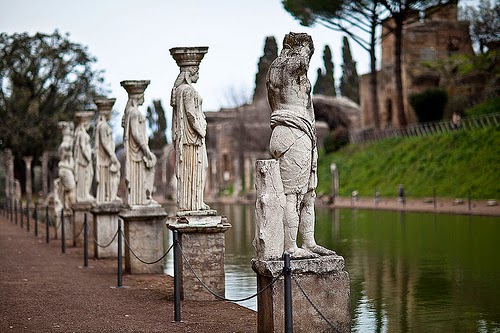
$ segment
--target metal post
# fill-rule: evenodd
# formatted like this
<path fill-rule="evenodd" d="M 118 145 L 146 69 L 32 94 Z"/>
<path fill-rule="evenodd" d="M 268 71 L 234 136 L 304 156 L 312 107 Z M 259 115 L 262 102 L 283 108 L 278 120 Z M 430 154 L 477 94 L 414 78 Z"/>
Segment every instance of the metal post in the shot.
<path fill-rule="evenodd" d="M 433 196 L 434 210 L 438 209 L 437 208 L 437 201 L 436 203 L 437 198 L 436 191 L 436 187 L 434 187 L 433 190 Z"/>
<path fill-rule="evenodd" d="M 173 251 L 174 251 L 173 255 L 174 265 L 174 319 L 177 323 L 181 321 L 180 294 L 180 283 L 179 260 L 179 252 L 178 231 L 173 229 L 173 242 L 174 246 Z"/>
<path fill-rule="evenodd" d="M 62 253 L 65 253 L 66 248 L 65 239 L 65 230 L 64 223 L 65 225 L 64 216 L 64 209 L 65 208 L 61 209 L 61 245 Z"/>
<path fill-rule="evenodd" d="M 37 203 L 35 203 L 34 213 L 35 229 L 35 237 L 38 237 L 38 216 Z"/>
<path fill-rule="evenodd" d="M 87 217 L 87 213 L 85 213 L 84 216 L 84 231 L 83 229 L 84 235 L 84 267 L 88 267 L 88 230 Z"/>
<path fill-rule="evenodd" d="M 117 287 L 122 287 L 122 243 L 121 220 L 118 220 L 118 232 L 117 230 L 118 236 L 117 234 L 118 240 L 118 283 Z"/>
<path fill-rule="evenodd" d="M 49 244 L 49 237 L 50 239 L 49 234 L 49 212 L 48 210 L 49 208 L 47 204 L 45 211 L 46 209 L 46 215 L 45 213 L 46 217 L 46 243 Z"/>
<path fill-rule="evenodd" d="M 290 255 L 291 254 L 285 253 L 283 254 L 284 260 L 284 267 L 283 271 L 284 275 L 284 309 L 285 317 L 284 321 L 285 329 L 285 333 L 293 333 L 292 303 L 291 279 Z"/>
<path fill-rule="evenodd" d="M 18 225 L 18 217 L 17 202 L 18 201 L 14 200 L 14 210 L 15 220 L 15 224 Z"/>
<path fill-rule="evenodd" d="M 27 213 L 27 230 L 29 233 L 30 229 L 30 208 L 29 201 L 27 201 L 27 209 L 26 207 Z"/>
<path fill-rule="evenodd" d="M 23 211 L 22 200 L 19 201 L 20 213 L 20 226 L 22 230 L 24 227 L 24 222 Z"/>
<path fill-rule="evenodd" d="M 471 212 L 471 191 L 469 188 L 468 193 L 468 211 Z"/>

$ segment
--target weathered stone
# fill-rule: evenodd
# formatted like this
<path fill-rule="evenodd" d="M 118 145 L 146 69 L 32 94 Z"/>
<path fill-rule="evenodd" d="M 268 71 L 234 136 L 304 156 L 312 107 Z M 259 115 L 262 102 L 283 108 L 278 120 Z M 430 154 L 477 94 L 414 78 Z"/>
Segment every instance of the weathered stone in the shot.
<path fill-rule="evenodd" d="M 255 183 L 257 194 L 255 210 L 255 219 L 256 223 L 255 234 L 253 244 L 256 251 L 258 260 L 271 260 L 279 258 L 282 256 L 284 249 L 283 237 L 284 233 L 283 228 L 283 215 L 285 204 L 285 196 L 279 170 L 279 163 L 275 160 L 257 160 L 255 164 L 256 174 L 256 178 Z"/>
<path fill-rule="evenodd" d="M 156 156 L 150 149 L 148 145 L 148 137 L 146 131 L 146 118 L 138 108 L 144 103 L 144 92 L 150 82 L 149 80 L 127 80 L 120 83 L 128 93 L 128 101 L 126 105 L 122 122 L 124 129 L 124 133 L 123 138 L 126 158 L 125 167 L 125 182 L 127 187 L 126 194 L 126 204 L 129 206 L 142 206 L 147 205 L 158 206 L 157 202 L 153 200 L 154 184 L 154 173 L 157 160 Z"/>
<path fill-rule="evenodd" d="M 344 271 L 344 259 L 339 256 L 324 256 L 320 258 L 301 260 L 292 260 L 291 265 L 293 278 L 292 285 L 292 296 L 293 326 L 294 332 L 329 332 L 333 331 L 344 332 L 350 332 L 350 286 L 348 273 Z M 284 278 L 280 277 L 275 284 L 258 296 L 258 333 L 279 332 L 284 332 Z M 257 275 L 257 289 L 260 290 L 271 283 L 273 279 L 283 271 L 283 261 L 257 261 L 253 260 L 253 268 Z M 322 318 L 305 297 L 297 285 L 297 282 L 317 308 L 334 327 L 334 329 Z"/>
<path fill-rule="evenodd" d="M 222 223 L 215 226 L 199 226 L 182 223 L 178 223 L 177 219 L 173 218 L 167 223 L 167 227 L 172 230 L 176 230 L 179 234 L 179 242 L 182 253 L 179 270 L 181 278 L 181 298 L 184 300 L 193 300 L 197 301 L 212 300 L 217 299 L 204 288 L 196 278 L 191 270 L 191 268 L 204 283 L 213 291 L 221 296 L 225 296 L 225 274 L 224 265 L 225 243 L 224 234 L 231 226 L 224 218 Z M 185 259 L 189 261 L 189 265 L 186 264 Z"/>
<path fill-rule="evenodd" d="M 199 65 L 209 47 L 179 47 L 170 49 L 171 54 L 180 68 L 180 72 L 174 84 L 171 97 L 171 104 L 173 108 L 172 133 L 172 139 L 175 147 L 176 157 L 177 193 L 176 197 L 178 211 L 206 210 L 210 208 L 203 201 L 208 165 L 208 160 L 205 142 L 207 123 L 202 108 L 202 98 L 194 88 L 192 84 L 197 82 L 199 75 Z"/>
<path fill-rule="evenodd" d="M 26 167 L 26 181 L 25 185 L 26 195 L 26 200 L 31 203 L 32 197 L 32 180 L 31 169 L 31 165 L 33 158 L 32 156 L 24 156 L 23 159 L 25 163 Z"/>
<path fill-rule="evenodd" d="M 91 211 L 93 215 L 93 234 L 95 241 L 89 235 L 89 248 L 93 242 L 95 257 L 99 259 L 104 258 L 115 258 L 118 254 L 118 236 L 115 236 L 118 228 L 118 215 L 123 206 L 119 203 L 102 203 L 92 207 Z M 122 254 L 125 253 L 125 245 L 122 241 Z M 115 238 L 111 244 L 106 247 L 101 247 L 109 244 L 113 237 Z"/>
<path fill-rule="evenodd" d="M 59 178 L 54 181 L 54 190 L 55 212 L 60 212 L 63 208 L 68 214 L 71 210 L 71 206 L 76 200 L 75 194 L 76 188 L 76 184 L 74 172 L 73 143 L 74 142 L 73 138 L 74 124 L 71 122 L 59 122 L 58 127 L 62 130 L 63 138 L 62 142 L 58 148 L 59 161 L 58 166 L 59 170 L 58 171 Z"/>
<path fill-rule="evenodd" d="M 89 227 L 89 235 L 93 235 L 93 225 L 91 222 L 91 214 L 92 203 L 88 202 L 77 202 L 72 205 L 73 213 L 73 232 L 70 236 L 73 238 L 73 242 L 74 246 L 79 247 L 84 247 L 84 234 L 83 230 L 84 226 L 85 215 L 87 215 L 87 223 Z M 89 256 L 94 256 L 93 247 L 89 245 Z"/>
<path fill-rule="evenodd" d="M 119 213 L 119 217 L 123 219 L 124 223 L 124 232 L 127 244 L 125 247 L 125 270 L 132 274 L 157 273 L 162 273 L 163 269 L 161 261 L 154 264 L 146 264 L 139 261 L 131 252 L 132 250 L 142 261 L 151 262 L 160 258 L 164 254 L 163 237 L 163 228 L 167 215 L 164 209 L 160 206 L 140 206 L 133 209 L 124 210 Z"/>
<path fill-rule="evenodd" d="M 87 132 L 90 127 L 90 120 L 94 117 L 94 112 L 88 111 L 83 111 L 79 112 L 75 112 L 75 116 L 78 124 L 75 130 L 74 139 L 74 153 L 75 167 L 74 172 L 76 184 L 76 202 L 86 203 L 95 201 L 94 196 L 90 193 L 94 174 L 92 155 L 92 147 L 90 141 L 90 137 Z"/>
<path fill-rule="evenodd" d="M 115 151 L 115 144 L 113 139 L 113 135 L 111 127 L 108 123 L 111 116 L 111 111 L 116 99 L 97 98 L 94 101 L 98 108 L 98 117 L 94 133 L 96 168 L 96 180 L 97 186 L 96 203 L 102 203 L 117 202 L 121 203 L 121 199 L 117 195 L 118 187 L 120 180 L 120 163 L 117 158 Z"/>

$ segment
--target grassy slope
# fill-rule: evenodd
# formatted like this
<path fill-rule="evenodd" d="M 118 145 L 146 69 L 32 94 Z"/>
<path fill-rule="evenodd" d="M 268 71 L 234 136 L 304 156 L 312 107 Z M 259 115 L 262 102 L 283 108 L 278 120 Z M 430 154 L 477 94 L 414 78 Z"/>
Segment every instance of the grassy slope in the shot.
<path fill-rule="evenodd" d="M 349 196 L 352 190 L 357 190 L 363 197 L 372 197 L 376 188 L 385 197 L 396 197 L 398 185 L 403 183 L 407 197 L 432 197 L 434 185 L 439 197 L 466 198 L 469 188 L 473 198 L 480 199 L 500 198 L 500 127 L 482 130 L 470 131 L 459 130 L 452 133 L 418 138 L 400 138 L 383 140 L 375 143 L 351 144 L 334 153 L 326 154 L 320 151 L 318 171 L 319 179 L 317 194 L 331 194 L 331 186 L 330 163 L 336 163 L 339 172 L 340 196 Z"/>

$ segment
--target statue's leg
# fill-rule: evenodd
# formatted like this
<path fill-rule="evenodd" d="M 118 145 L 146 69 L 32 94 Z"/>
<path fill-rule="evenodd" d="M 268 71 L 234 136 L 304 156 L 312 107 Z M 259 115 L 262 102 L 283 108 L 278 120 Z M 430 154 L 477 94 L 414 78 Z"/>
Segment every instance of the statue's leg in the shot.
<path fill-rule="evenodd" d="M 313 258 L 319 256 L 306 249 L 298 248 L 297 243 L 297 236 L 299 225 L 299 221 L 300 203 L 302 200 L 302 195 L 294 194 L 286 194 L 286 202 L 284 214 L 284 251 L 290 254 L 292 259 L 300 259 Z"/>
<path fill-rule="evenodd" d="M 315 222 L 315 214 L 314 207 L 316 195 L 314 189 L 305 194 L 300 208 L 300 222 L 299 227 L 303 242 L 302 246 L 303 248 L 320 255 L 334 255 L 335 252 L 318 245 L 315 240 L 314 232 Z"/>

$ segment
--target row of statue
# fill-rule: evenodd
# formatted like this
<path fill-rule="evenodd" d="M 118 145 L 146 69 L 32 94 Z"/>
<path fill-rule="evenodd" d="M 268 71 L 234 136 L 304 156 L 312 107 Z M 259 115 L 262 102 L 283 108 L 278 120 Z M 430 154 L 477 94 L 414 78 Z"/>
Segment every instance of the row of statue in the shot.
<path fill-rule="evenodd" d="M 284 210 L 284 250 L 292 254 L 293 258 L 308 258 L 335 253 L 316 244 L 314 236 L 314 217 L 315 190 L 317 183 L 317 149 L 313 105 L 311 99 L 311 85 L 307 77 L 310 59 L 314 51 L 313 41 L 309 35 L 290 33 L 285 36 L 281 53 L 271 65 L 266 77 L 269 103 L 271 107 L 271 127 L 270 152 L 272 157 L 279 161 L 281 179 L 286 199 Z M 177 202 L 178 211 L 201 211 L 209 209 L 203 199 L 208 164 L 205 142 L 207 123 L 202 108 L 202 98 L 192 85 L 198 81 L 200 63 L 209 47 L 170 48 L 170 52 L 180 68 L 180 72 L 174 84 L 171 94 L 171 105 L 173 109 L 172 136 L 176 154 Z M 144 92 L 150 81 L 122 81 L 121 85 L 128 93 L 128 100 L 121 123 L 124 129 L 125 167 L 124 172 L 126 188 L 125 204 L 130 207 L 158 204 L 153 200 L 155 156 L 149 147 L 146 131 L 146 118 L 138 109 L 144 102 Z M 75 201 L 93 201 L 94 197 L 90 193 L 93 176 L 90 137 L 87 132 L 92 113 L 80 112 L 76 114 L 78 124 L 74 133 L 70 122 L 61 123 L 64 137 L 59 149 L 59 187 L 64 188 L 65 205 Z M 108 123 L 114 99 L 95 100 L 99 114 L 95 130 L 97 202 L 118 201 L 117 192 L 120 175 L 120 164 L 115 154 L 111 128 Z M 302 248 L 297 248 L 297 234 L 300 230 L 303 241 Z"/>
<path fill-rule="evenodd" d="M 59 159 L 59 178 L 55 181 L 56 205 L 70 210 L 73 203 L 99 203 L 122 202 L 117 194 L 120 177 L 121 166 L 116 155 L 112 130 L 109 124 L 112 109 L 115 99 L 100 98 L 93 101 L 97 106 L 97 119 L 94 130 L 95 174 L 97 189 L 96 198 L 91 193 L 92 183 L 94 179 L 94 168 L 91 139 L 88 133 L 91 121 L 94 116 L 94 111 L 75 112 L 77 126 L 75 130 L 73 123 L 67 121 L 58 123 L 64 137 L 58 149 Z M 205 140 L 207 125 L 202 108 L 202 98 L 192 86 L 198 79 L 199 65 L 209 47 L 191 47 L 189 48 L 174 48 L 170 50 L 180 69 L 180 73 L 175 81 L 171 97 L 171 104 L 174 109 L 172 135 L 176 153 L 177 205 L 179 211 L 196 211 L 209 209 L 203 199 L 208 164 Z M 155 165 L 157 160 L 148 143 L 146 118 L 138 108 L 144 103 L 144 92 L 151 81 L 145 80 L 127 80 L 120 83 L 129 95 L 122 120 L 125 161 L 124 175 L 126 187 L 125 196 L 125 203 L 128 207 L 158 205 L 153 198 Z"/>

